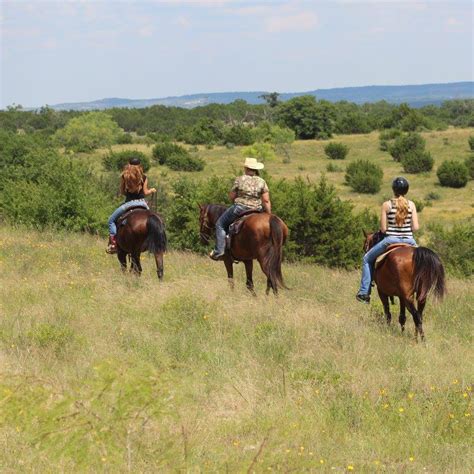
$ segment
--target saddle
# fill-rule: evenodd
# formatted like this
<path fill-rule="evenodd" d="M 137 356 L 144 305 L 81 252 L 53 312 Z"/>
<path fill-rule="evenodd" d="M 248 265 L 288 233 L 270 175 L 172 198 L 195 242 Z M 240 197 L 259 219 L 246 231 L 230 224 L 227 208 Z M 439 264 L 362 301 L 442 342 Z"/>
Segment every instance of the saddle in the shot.
<path fill-rule="evenodd" d="M 264 211 L 256 210 L 250 210 L 243 212 L 230 226 L 226 238 L 226 250 L 230 250 L 232 242 L 232 238 L 238 234 L 241 230 L 243 225 L 250 215 L 262 213 Z"/>
<path fill-rule="evenodd" d="M 117 227 L 125 226 L 127 222 L 127 219 L 130 215 L 139 210 L 147 210 L 145 207 L 141 206 L 136 206 L 128 209 L 127 211 L 117 218 L 116 223 Z"/>
<path fill-rule="evenodd" d="M 410 244 L 402 243 L 396 243 L 388 246 L 385 252 L 379 256 L 377 258 L 375 262 L 375 269 L 376 269 L 381 266 L 381 265 L 387 256 L 389 254 L 395 250 L 401 247 L 411 247 L 411 245 Z"/>

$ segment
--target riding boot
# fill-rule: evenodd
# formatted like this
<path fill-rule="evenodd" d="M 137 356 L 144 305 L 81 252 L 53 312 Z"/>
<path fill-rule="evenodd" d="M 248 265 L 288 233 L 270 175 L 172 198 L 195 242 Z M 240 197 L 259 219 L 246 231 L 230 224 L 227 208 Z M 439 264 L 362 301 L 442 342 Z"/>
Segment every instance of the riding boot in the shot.
<path fill-rule="evenodd" d="M 106 250 L 106 253 L 110 254 L 114 254 L 117 253 L 117 247 L 116 236 L 114 235 L 109 235 L 109 239 L 108 246 Z"/>

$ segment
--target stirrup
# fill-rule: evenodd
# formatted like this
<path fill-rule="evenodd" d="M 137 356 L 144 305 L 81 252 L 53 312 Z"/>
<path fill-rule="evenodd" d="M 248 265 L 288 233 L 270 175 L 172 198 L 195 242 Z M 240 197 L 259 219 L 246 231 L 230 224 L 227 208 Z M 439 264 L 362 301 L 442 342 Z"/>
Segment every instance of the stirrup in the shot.
<path fill-rule="evenodd" d="M 214 249 L 209 255 L 210 258 L 216 261 L 222 260 L 224 256 L 224 253 L 220 254 L 218 254 Z"/>
<path fill-rule="evenodd" d="M 109 244 L 106 250 L 105 250 L 107 254 L 116 254 L 117 252 L 117 246 L 115 245 Z"/>

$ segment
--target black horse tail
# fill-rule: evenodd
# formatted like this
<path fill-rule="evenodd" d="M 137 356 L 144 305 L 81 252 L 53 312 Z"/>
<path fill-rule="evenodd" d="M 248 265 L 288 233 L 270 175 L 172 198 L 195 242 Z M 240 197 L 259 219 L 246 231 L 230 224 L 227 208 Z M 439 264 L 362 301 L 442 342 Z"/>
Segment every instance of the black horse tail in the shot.
<path fill-rule="evenodd" d="M 417 296 L 417 301 L 425 302 L 428 295 L 432 290 L 437 299 L 442 299 L 444 296 L 446 291 L 445 278 L 445 273 L 443 265 L 437 254 L 431 250 L 425 247 L 417 247 L 414 252 L 413 260 L 414 264 L 414 290 Z"/>
<path fill-rule="evenodd" d="M 280 219 L 272 214 L 270 220 L 270 232 L 271 240 L 267 254 L 265 258 L 265 265 L 268 272 L 268 276 L 273 288 L 276 289 L 280 287 L 288 289 L 284 282 L 281 270 L 282 256 L 282 250 L 284 242 L 284 236 Z"/>
<path fill-rule="evenodd" d="M 147 229 L 147 236 L 144 244 L 146 249 L 152 254 L 161 253 L 166 251 L 167 243 L 167 236 L 166 236 L 164 223 L 162 221 L 157 215 L 151 214 L 148 218 L 146 223 Z"/>

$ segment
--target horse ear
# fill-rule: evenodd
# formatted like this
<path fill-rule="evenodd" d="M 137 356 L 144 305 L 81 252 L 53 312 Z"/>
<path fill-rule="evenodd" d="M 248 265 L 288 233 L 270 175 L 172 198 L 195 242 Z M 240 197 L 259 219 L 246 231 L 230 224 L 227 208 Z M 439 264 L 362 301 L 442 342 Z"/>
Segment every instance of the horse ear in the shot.
<path fill-rule="evenodd" d="M 362 229 L 362 230 L 364 237 L 368 238 L 366 237 L 370 234 L 364 229 Z"/>
<path fill-rule="evenodd" d="M 198 206 L 201 211 L 203 208 L 203 206 L 199 203 L 198 202 Z"/>

